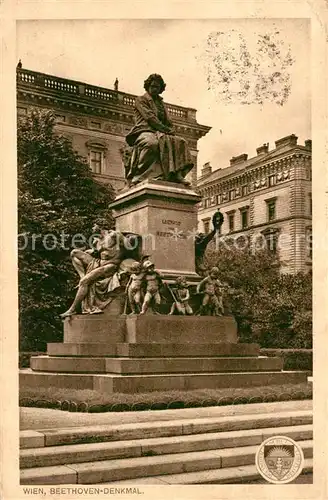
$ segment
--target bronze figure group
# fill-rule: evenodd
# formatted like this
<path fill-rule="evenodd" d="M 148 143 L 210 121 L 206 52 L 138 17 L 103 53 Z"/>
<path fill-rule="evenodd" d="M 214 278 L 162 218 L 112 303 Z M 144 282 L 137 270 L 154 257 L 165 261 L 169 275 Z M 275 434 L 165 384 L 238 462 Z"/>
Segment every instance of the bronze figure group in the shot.
<path fill-rule="evenodd" d="M 94 238 L 94 247 L 87 250 L 74 249 L 71 253 L 72 263 L 80 278 L 75 298 L 70 308 L 60 316 L 64 319 L 79 313 L 79 309 L 84 314 L 101 314 L 116 296 L 124 296 L 125 302 L 123 314 L 145 314 L 149 311 L 160 314 L 158 309 L 163 300 L 162 293 L 163 289 L 167 289 L 171 298 L 171 303 L 169 315 L 190 315 L 194 314 L 219 316 L 224 314 L 223 297 L 225 286 L 220 282 L 218 269 L 213 267 L 208 276 L 203 279 L 198 285 L 195 294 L 190 294 L 190 287 L 185 276 L 178 276 L 173 284 L 164 281 L 160 273 L 156 270 L 154 265 L 148 258 L 141 255 L 141 249 L 137 250 L 140 260 L 135 260 L 126 248 L 131 248 L 131 238 L 137 238 L 137 235 L 122 233 L 118 231 L 101 230 L 98 236 Z M 202 295 L 201 305 L 198 311 L 194 313 L 190 300 L 194 295 Z"/>
<path fill-rule="evenodd" d="M 101 314 L 115 298 L 124 294 L 125 299 L 124 314 L 144 314 L 148 311 L 157 312 L 162 302 L 161 288 L 166 287 L 171 301 L 169 315 L 190 315 L 194 314 L 218 316 L 224 314 L 223 299 L 224 287 L 218 278 L 218 268 L 213 268 L 207 277 L 203 260 L 206 247 L 223 223 L 223 216 L 218 209 L 212 219 L 213 229 L 209 234 L 197 233 L 195 240 L 195 260 L 196 270 L 203 279 L 197 286 L 196 293 L 191 294 L 186 278 L 182 276 L 178 277 L 173 285 L 165 283 L 148 256 L 143 256 L 141 252 L 141 239 L 140 235 L 112 230 L 104 230 L 94 226 L 93 230 L 96 234 L 89 249 L 74 249 L 71 253 L 72 263 L 80 278 L 75 298 L 69 309 L 60 316 L 64 319 L 73 315 L 80 311 L 85 314 Z M 129 186 L 134 185 L 146 179 L 157 179 L 189 185 L 185 178 L 194 165 L 185 139 L 176 135 L 174 126 L 169 117 L 167 109 L 160 94 L 165 90 L 166 85 L 160 74 L 151 74 L 144 83 L 145 94 L 137 98 L 135 104 L 135 124 L 126 137 L 130 151 L 123 151 L 126 180 Z M 201 306 L 195 314 L 190 303 L 193 295 L 201 296 Z"/>

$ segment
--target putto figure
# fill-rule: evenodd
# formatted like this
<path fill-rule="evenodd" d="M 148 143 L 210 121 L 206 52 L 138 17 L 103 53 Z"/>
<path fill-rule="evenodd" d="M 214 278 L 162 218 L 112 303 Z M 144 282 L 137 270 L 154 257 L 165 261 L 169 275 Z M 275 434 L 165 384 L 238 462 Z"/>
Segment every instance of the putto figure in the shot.
<path fill-rule="evenodd" d="M 131 267 L 131 273 L 126 289 L 126 293 L 129 304 L 131 310 L 131 314 L 139 314 L 141 309 L 142 292 L 142 288 L 143 280 L 146 272 L 142 269 L 142 264 L 138 262 L 134 262 Z"/>
<path fill-rule="evenodd" d="M 154 265 L 151 261 L 147 260 L 143 264 L 144 274 L 145 294 L 143 303 L 142 308 L 140 314 L 145 314 L 150 307 L 156 313 L 154 306 L 159 306 L 161 303 L 160 287 L 164 284 L 160 275 L 155 269 Z"/>
<path fill-rule="evenodd" d="M 173 315 L 176 310 L 180 315 L 192 315 L 193 311 L 189 303 L 190 295 L 187 282 L 185 276 L 181 276 L 176 279 L 175 286 L 172 290 L 170 289 L 174 302 L 173 303 L 169 315 Z"/>
<path fill-rule="evenodd" d="M 125 164 L 127 182 L 132 185 L 147 179 L 158 179 L 187 184 L 189 184 L 184 178 L 193 167 L 193 165 L 187 143 L 184 138 L 175 135 L 173 123 L 169 119 L 167 110 L 160 95 L 165 89 L 166 85 L 161 75 L 152 73 L 143 84 L 146 92 L 143 96 L 137 98 L 135 104 L 135 125 L 126 137 L 127 144 L 133 148 L 131 158 Z"/>
<path fill-rule="evenodd" d="M 203 293 L 203 298 L 201 307 L 199 311 L 199 315 L 208 315 L 219 316 L 224 315 L 223 296 L 224 286 L 219 279 L 219 271 L 217 267 L 213 267 L 210 272 L 209 276 L 205 277 L 197 286 L 197 293 Z"/>

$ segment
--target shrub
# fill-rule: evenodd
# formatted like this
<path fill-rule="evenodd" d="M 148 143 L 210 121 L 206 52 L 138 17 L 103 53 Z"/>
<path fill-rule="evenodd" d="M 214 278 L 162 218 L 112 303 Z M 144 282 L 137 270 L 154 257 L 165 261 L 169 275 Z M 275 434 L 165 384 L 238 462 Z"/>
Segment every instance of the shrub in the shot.
<path fill-rule="evenodd" d="M 44 351 L 40 352 L 40 351 L 35 352 L 31 351 L 32 352 L 20 352 L 19 355 L 19 368 L 29 368 L 30 366 L 30 360 L 31 356 L 36 356 L 45 354 L 44 353 Z"/>
<path fill-rule="evenodd" d="M 266 356 L 281 356 L 283 360 L 283 369 L 287 371 L 297 371 L 299 370 L 312 372 L 313 368 L 313 351 L 310 349 L 261 349 L 260 354 Z"/>
<path fill-rule="evenodd" d="M 240 342 L 255 342 L 266 348 L 303 348 L 308 349 L 312 347 L 312 277 L 310 273 L 284 274 L 280 273 L 280 264 L 278 258 L 267 250 L 254 251 L 249 248 L 241 250 L 234 246 L 220 245 L 216 248 L 213 243 L 209 247 L 206 254 L 206 268 L 215 266 L 219 268 L 220 278 L 227 286 L 225 297 L 225 309 L 233 314 L 237 322 Z"/>

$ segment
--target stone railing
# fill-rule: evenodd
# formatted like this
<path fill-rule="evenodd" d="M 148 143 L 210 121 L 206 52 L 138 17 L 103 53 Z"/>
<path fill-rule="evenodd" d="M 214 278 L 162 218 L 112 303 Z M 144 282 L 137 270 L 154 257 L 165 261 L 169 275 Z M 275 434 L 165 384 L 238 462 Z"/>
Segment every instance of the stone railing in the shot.
<path fill-rule="evenodd" d="M 58 91 L 61 95 L 63 94 L 79 96 L 90 99 L 125 106 L 130 108 L 134 106 L 136 97 L 135 95 L 129 94 L 123 92 L 90 85 L 84 83 L 28 70 L 24 69 L 17 69 L 16 71 L 18 88 L 21 85 L 36 88 L 41 88 L 47 90 Z M 187 108 L 170 104 L 167 104 L 168 111 L 172 118 L 178 120 L 196 122 L 196 110 L 191 108 Z"/>

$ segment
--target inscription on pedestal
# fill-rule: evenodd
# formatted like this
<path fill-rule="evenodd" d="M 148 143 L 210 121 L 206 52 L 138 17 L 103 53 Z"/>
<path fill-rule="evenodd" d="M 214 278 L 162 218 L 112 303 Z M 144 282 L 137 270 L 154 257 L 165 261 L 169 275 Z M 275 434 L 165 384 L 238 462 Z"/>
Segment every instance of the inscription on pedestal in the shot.
<path fill-rule="evenodd" d="M 150 257 L 157 269 L 165 274 L 170 273 L 195 275 L 195 261 L 194 236 L 197 226 L 197 214 L 194 206 L 199 202 L 199 196 L 190 189 L 170 187 L 166 185 L 146 183 L 135 188 L 119 196 L 113 204 L 117 226 L 120 230 L 125 231 L 129 230 L 143 236 L 143 252 Z"/>

